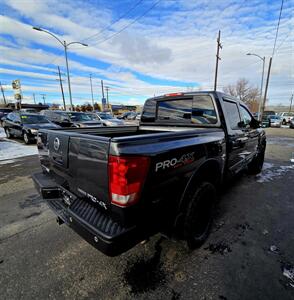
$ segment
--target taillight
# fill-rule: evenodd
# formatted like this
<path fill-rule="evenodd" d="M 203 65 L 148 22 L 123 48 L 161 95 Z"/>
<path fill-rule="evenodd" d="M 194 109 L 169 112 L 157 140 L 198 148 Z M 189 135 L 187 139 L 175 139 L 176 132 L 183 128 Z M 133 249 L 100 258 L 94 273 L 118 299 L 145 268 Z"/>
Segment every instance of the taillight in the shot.
<path fill-rule="evenodd" d="M 126 207 L 135 204 L 139 199 L 140 193 L 144 183 L 148 170 L 150 161 L 148 157 L 142 157 L 114 156 L 110 155 L 108 168 L 109 172 L 109 186 L 111 203 L 121 207 Z"/>

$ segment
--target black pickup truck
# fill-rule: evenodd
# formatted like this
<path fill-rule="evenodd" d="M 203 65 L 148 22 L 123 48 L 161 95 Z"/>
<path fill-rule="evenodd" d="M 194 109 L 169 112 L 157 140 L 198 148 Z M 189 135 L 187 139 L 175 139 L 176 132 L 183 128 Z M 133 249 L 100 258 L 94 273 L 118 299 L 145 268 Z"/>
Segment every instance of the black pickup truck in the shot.
<path fill-rule="evenodd" d="M 233 175 L 245 169 L 254 174 L 261 172 L 266 145 L 265 133 L 258 121 L 254 119 L 245 104 L 230 96 L 219 92 L 192 92 L 188 93 L 174 93 L 146 100 L 139 126 L 91 128 L 74 128 L 50 130 L 40 130 L 37 143 L 43 172 L 32 175 L 37 188 L 50 207 L 57 215 L 58 224 L 65 223 L 98 249 L 107 255 L 114 256 L 126 251 L 138 243 L 159 232 L 163 234 L 185 240 L 191 249 L 200 246 L 208 236 L 212 219 L 212 213 L 219 189 L 222 183 Z"/>

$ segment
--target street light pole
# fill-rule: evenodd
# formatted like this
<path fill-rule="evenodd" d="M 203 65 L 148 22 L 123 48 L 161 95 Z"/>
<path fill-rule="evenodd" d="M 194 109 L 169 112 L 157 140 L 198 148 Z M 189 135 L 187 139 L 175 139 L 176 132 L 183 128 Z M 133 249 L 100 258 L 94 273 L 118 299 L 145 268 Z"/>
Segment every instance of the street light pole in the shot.
<path fill-rule="evenodd" d="M 69 95 L 71 108 L 72 112 L 74 110 L 73 107 L 72 99 L 71 88 L 70 78 L 69 69 L 68 62 L 67 47 L 68 47 L 66 43 L 66 41 L 64 41 L 64 47 L 65 53 L 66 65 L 67 71 L 68 85 Z"/>
<path fill-rule="evenodd" d="M 71 110 L 73 110 L 72 96 L 71 89 L 70 77 L 69 70 L 68 59 L 67 50 L 69 45 L 74 44 L 79 44 L 83 46 L 88 46 L 87 44 L 79 42 L 72 42 L 68 43 L 65 41 L 62 42 L 59 38 L 52 33 L 39 27 L 33 27 L 33 29 L 39 31 L 44 32 L 52 36 L 53 37 L 64 47 L 66 64 L 67 72 L 68 84 L 69 96 L 70 100 Z"/>
<path fill-rule="evenodd" d="M 260 120 L 261 112 L 261 107 L 262 99 L 263 89 L 264 75 L 265 61 L 265 57 L 262 57 L 256 54 L 248 53 L 245 55 L 251 56 L 249 55 L 255 56 L 259 58 L 263 61 L 262 74 L 261 82 L 260 93 L 260 97 L 258 109 L 258 120 Z"/>

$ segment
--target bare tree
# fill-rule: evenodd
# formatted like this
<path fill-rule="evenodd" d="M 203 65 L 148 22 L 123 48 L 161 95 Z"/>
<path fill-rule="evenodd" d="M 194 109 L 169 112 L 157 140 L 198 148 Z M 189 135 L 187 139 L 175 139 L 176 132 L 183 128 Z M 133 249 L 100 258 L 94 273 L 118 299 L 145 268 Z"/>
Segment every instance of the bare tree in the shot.
<path fill-rule="evenodd" d="M 248 80 L 244 78 L 240 78 L 236 83 L 232 85 L 232 84 L 225 87 L 223 89 L 225 93 L 229 94 L 238 98 L 242 101 L 248 104 L 252 102 L 255 102 L 259 100 L 259 89 L 250 85 Z"/>

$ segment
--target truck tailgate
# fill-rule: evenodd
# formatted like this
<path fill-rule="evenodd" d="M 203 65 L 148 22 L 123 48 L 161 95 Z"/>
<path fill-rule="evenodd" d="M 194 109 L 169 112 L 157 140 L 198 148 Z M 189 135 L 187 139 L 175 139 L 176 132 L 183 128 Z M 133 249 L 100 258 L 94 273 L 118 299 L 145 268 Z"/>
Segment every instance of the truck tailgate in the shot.
<path fill-rule="evenodd" d="M 88 200 L 106 209 L 108 205 L 108 185 L 107 174 L 108 170 L 107 166 L 109 146 L 110 139 L 105 137 L 89 137 L 63 131 L 45 130 L 40 131 L 38 144 L 40 159 L 43 169 L 51 175 L 60 185 L 74 194 L 82 198 L 88 198 Z"/>

